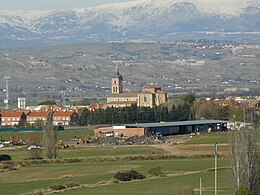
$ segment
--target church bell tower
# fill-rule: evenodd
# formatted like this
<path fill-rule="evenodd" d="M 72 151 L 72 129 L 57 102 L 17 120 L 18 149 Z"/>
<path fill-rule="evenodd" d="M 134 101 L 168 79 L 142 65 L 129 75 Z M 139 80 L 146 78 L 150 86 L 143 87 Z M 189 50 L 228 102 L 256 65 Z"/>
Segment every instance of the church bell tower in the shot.
<path fill-rule="evenodd" d="M 120 74 L 119 72 L 119 68 L 117 64 L 116 67 L 116 73 L 112 78 L 111 92 L 114 93 L 123 93 L 123 78 Z"/>

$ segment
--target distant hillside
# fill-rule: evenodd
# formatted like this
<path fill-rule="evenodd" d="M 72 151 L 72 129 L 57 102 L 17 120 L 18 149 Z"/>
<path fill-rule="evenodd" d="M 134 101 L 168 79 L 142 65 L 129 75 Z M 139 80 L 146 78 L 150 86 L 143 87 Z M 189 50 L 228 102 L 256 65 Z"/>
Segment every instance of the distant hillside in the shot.
<path fill-rule="evenodd" d="M 37 96 L 46 100 L 51 97 L 61 97 L 61 90 L 66 90 L 69 97 L 80 98 L 87 96 L 96 96 L 103 97 L 110 92 L 111 77 L 115 72 L 115 64 L 112 62 L 119 59 L 125 63 L 120 64 L 120 72 L 124 77 L 124 91 L 141 90 L 145 85 L 150 84 L 160 85 L 164 91 L 175 94 L 178 93 L 191 92 L 202 93 L 206 92 L 223 93 L 226 88 L 247 88 L 251 90 L 252 94 L 259 94 L 260 74 L 259 66 L 260 60 L 260 45 L 240 45 L 225 41 L 215 41 L 201 40 L 195 41 L 172 43 L 129 43 L 83 44 L 55 46 L 32 48 L 12 48 L 0 49 L 0 88 L 1 92 L 5 87 L 4 75 L 10 75 L 10 93 L 14 93 L 31 98 Z M 3 91 L 0 95 L 3 99 L 5 94 Z"/>

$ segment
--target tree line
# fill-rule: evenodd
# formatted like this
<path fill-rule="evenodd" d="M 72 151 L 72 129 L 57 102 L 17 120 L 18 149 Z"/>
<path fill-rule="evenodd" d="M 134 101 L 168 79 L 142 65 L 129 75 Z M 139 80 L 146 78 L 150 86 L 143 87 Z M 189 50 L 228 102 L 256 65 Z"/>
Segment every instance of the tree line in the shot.
<path fill-rule="evenodd" d="M 252 118 L 255 121 L 259 120 L 259 116 L 255 115 L 250 107 L 246 106 L 247 113 L 243 113 L 243 109 L 245 109 L 245 105 L 240 105 L 233 101 L 228 105 L 225 106 L 214 103 L 214 101 L 197 100 L 193 94 L 186 94 L 180 99 L 170 103 L 152 108 L 148 107 L 139 107 L 135 104 L 128 107 L 109 107 L 106 109 L 99 109 L 94 111 L 90 111 L 86 109 L 82 112 L 79 123 L 81 125 L 111 124 L 136 123 L 143 123 L 160 122 L 162 121 L 167 122 L 172 121 L 199 120 L 203 119 L 214 120 L 225 120 L 243 122 L 245 115 L 254 115 Z"/>
<path fill-rule="evenodd" d="M 186 95 L 181 101 L 178 105 L 173 105 L 170 110 L 167 106 L 158 106 L 153 108 L 149 107 L 138 107 L 135 103 L 128 107 L 109 107 L 106 109 L 99 109 L 91 112 L 87 108 L 82 112 L 79 123 L 82 125 L 108 124 L 136 123 L 142 123 L 159 122 L 163 121 L 165 122 L 172 121 L 176 121 L 195 120 L 195 105 L 194 107 L 195 97 L 192 95 Z"/>
<path fill-rule="evenodd" d="M 190 108 L 186 105 L 182 105 L 175 107 L 171 110 L 170 110 L 165 106 L 156 107 L 152 108 L 148 107 L 139 107 L 135 104 L 130 105 L 132 106 L 126 107 L 109 107 L 106 109 L 99 109 L 91 112 L 86 108 L 82 113 L 80 119 L 80 125 L 86 125 L 105 124 L 109 124 L 132 123 L 143 123 L 167 121 L 178 121 L 189 120 L 190 114 Z"/>

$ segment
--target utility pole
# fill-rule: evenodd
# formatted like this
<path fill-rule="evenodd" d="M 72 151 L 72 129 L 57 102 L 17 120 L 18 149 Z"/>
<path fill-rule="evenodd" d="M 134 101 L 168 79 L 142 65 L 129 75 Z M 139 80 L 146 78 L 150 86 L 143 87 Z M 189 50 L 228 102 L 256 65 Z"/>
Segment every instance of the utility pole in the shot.
<path fill-rule="evenodd" d="M 202 177 L 200 177 L 200 195 L 202 195 Z"/>
<path fill-rule="evenodd" d="M 6 97 L 4 101 L 5 105 L 6 105 L 5 108 L 8 109 L 9 109 L 9 102 L 10 104 L 9 99 L 9 90 L 8 81 L 10 78 L 10 76 L 4 76 L 6 87 L 5 89 L 6 93 Z"/>
<path fill-rule="evenodd" d="M 215 195 L 217 195 L 217 149 L 218 151 L 217 145 L 217 141 L 214 146 L 215 154 Z"/>

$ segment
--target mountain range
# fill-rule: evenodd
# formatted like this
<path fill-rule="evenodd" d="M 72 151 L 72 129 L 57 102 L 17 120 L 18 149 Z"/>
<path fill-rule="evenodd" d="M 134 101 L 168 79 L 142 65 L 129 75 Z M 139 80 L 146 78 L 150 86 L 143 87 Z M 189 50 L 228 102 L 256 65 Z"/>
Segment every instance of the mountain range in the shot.
<path fill-rule="evenodd" d="M 162 41 L 204 38 L 213 37 L 219 39 L 241 39 L 241 41 L 249 41 L 260 42 L 260 4 L 258 0 L 153 0 L 140 0 L 134 2 L 110 4 L 89 8 L 82 8 L 67 10 L 37 11 L 19 11 L 21 10 L 8 11 L 0 10 L 0 41 L 1 47 L 17 45 L 27 45 L 76 43 L 97 42 L 122 41 Z"/>

